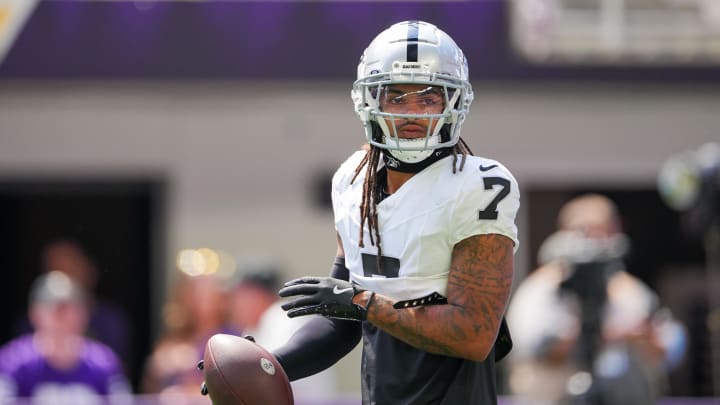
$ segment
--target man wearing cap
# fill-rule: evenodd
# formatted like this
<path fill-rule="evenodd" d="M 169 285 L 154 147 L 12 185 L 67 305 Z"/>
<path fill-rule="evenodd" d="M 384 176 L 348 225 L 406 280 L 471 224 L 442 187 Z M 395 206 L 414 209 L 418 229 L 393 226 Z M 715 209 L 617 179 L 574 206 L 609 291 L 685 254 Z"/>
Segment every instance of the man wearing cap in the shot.
<path fill-rule="evenodd" d="M 109 347 L 84 336 L 88 323 L 88 312 L 85 292 L 63 272 L 54 271 L 42 275 L 35 280 L 31 288 L 29 303 L 29 318 L 34 329 L 33 333 L 20 336 L 0 348 L 0 403 L 3 398 L 16 397 L 32 398 L 34 403 L 73 404 L 87 404 L 104 403 L 102 397 L 125 398 L 131 391 L 117 356 Z"/>

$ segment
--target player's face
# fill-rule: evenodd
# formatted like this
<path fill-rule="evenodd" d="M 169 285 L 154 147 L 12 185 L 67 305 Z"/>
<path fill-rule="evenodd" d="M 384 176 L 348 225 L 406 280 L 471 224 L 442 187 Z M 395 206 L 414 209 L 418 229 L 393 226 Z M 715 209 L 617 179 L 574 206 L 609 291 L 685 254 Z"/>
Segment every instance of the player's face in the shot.
<path fill-rule="evenodd" d="M 415 114 L 419 115 L 440 114 L 444 111 L 444 98 L 442 88 L 419 84 L 394 84 L 384 87 L 381 91 L 379 102 L 381 110 L 386 113 L 397 114 Z M 438 119 L 424 118 L 385 118 L 389 128 L 396 128 L 398 137 L 406 139 L 421 138 L 426 136 L 433 131 Z"/>

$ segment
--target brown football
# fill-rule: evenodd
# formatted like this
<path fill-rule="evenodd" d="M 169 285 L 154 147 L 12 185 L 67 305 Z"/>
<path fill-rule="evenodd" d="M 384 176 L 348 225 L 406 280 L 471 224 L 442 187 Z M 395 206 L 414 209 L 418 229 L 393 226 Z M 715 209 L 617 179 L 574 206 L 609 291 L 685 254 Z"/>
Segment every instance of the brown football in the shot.
<path fill-rule="evenodd" d="M 203 359 L 204 363 L 203 371 L 208 394 L 214 405 L 292 405 L 294 401 L 291 387 L 287 375 L 272 354 L 259 345 L 245 338 L 226 334 L 216 334 L 209 339 L 206 345 Z"/>

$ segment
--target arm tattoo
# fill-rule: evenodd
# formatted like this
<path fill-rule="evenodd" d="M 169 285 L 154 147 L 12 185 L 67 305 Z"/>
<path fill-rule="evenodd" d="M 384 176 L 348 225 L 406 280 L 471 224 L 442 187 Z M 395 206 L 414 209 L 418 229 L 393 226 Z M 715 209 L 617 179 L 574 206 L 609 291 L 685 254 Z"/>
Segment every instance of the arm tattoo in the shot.
<path fill-rule="evenodd" d="M 508 237 L 495 234 L 473 236 L 458 243 L 453 251 L 447 289 L 448 304 L 399 309 L 394 309 L 391 299 L 377 295 L 369 313 L 369 320 L 383 330 L 415 347 L 432 353 L 481 360 L 485 358 L 493 346 L 507 303 L 511 289 L 513 273 L 513 243 Z"/>

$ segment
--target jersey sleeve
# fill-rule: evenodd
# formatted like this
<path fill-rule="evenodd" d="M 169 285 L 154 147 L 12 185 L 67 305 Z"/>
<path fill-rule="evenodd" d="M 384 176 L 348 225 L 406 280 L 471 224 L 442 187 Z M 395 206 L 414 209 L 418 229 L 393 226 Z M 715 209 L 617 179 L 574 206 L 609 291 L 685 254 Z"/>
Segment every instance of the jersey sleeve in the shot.
<path fill-rule="evenodd" d="M 496 167 L 486 172 L 478 173 L 468 173 L 468 177 L 463 185 L 451 218 L 452 236 L 452 243 L 455 244 L 469 237 L 481 234 L 500 234 L 508 237 L 514 242 L 514 252 L 518 249 L 517 227 L 515 221 L 520 202 L 520 195 L 518 185 L 515 179 L 507 169 L 498 163 L 494 162 Z"/>
<path fill-rule="evenodd" d="M 336 218 L 342 215 L 347 208 L 342 205 L 340 201 L 340 195 L 344 193 L 349 189 L 357 167 L 367 152 L 363 150 L 354 152 L 344 163 L 343 162 L 334 174 L 332 178 L 331 199 L 334 214 Z M 361 171 L 356 180 L 356 182 L 362 182 L 364 178 L 364 171 Z"/>

